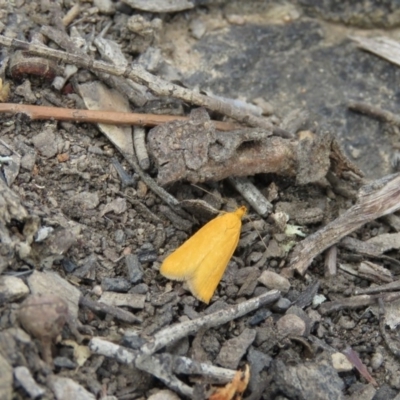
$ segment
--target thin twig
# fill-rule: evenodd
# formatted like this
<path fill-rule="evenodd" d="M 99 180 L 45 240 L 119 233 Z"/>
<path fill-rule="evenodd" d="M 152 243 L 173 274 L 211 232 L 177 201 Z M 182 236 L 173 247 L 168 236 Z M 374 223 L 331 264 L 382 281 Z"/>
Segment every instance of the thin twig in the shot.
<path fill-rule="evenodd" d="M 154 126 L 177 120 L 189 120 L 189 117 L 169 115 L 146 114 L 119 112 L 113 111 L 73 109 L 30 105 L 9 103 L 0 103 L 0 113 L 9 113 L 14 115 L 20 113 L 27 115 L 32 120 L 47 120 L 51 119 L 61 121 L 87 122 L 92 123 L 101 123 L 117 125 L 127 125 Z M 213 121 L 217 130 L 227 131 L 231 130 L 238 129 L 238 125 L 231 123 L 219 121 Z"/>
<path fill-rule="evenodd" d="M 196 332 L 201 328 L 205 327 L 209 328 L 221 325 L 232 320 L 240 317 L 252 311 L 257 309 L 263 305 L 271 303 L 279 299 L 281 293 L 275 289 L 234 306 L 229 307 L 208 315 L 173 325 L 162 330 L 155 334 L 152 339 L 141 347 L 142 352 L 149 355 L 154 353 L 167 345 Z"/>
<path fill-rule="evenodd" d="M 385 122 L 392 124 L 396 126 L 400 126 L 400 117 L 395 114 L 391 112 L 369 104 L 363 102 L 349 101 L 348 104 L 348 108 L 352 110 L 372 117 Z"/>
<path fill-rule="evenodd" d="M 178 98 L 189 103 L 208 108 L 210 110 L 217 112 L 254 127 L 261 127 L 271 129 L 272 125 L 267 119 L 255 116 L 220 100 L 206 96 L 166 81 L 148 72 L 138 65 L 134 65 L 130 67 L 116 66 L 95 60 L 87 56 L 77 55 L 49 48 L 45 46 L 10 38 L 0 35 L 0 44 L 7 47 L 11 47 L 27 51 L 32 54 L 54 59 L 79 66 L 94 71 L 102 72 L 131 79 L 136 82 L 147 86 L 152 92 L 159 96 L 166 96 Z"/>
<path fill-rule="evenodd" d="M 330 223 L 320 230 L 309 236 L 296 246 L 291 257 L 290 268 L 303 275 L 315 257 L 331 246 L 337 243 L 344 237 L 369 222 L 388 214 L 390 214 L 400 209 L 400 174 L 396 174 L 387 176 L 361 188 L 358 195 L 358 202 L 335 220 Z"/>

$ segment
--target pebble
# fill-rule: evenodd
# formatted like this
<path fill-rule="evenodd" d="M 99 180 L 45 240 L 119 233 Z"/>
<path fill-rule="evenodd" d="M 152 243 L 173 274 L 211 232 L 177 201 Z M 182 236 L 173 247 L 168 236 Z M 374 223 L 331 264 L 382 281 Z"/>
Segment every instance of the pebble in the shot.
<path fill-rule="evenodd" d="M 24 366 L 20 366 L 15 368 L 14 369 L 14 376 L 15 380 L 19 383 L 32 399 L 42 396 L 46 391 L 38 385 L 33 378 L 28 368 Z"/>
<path fill-rule="evenodd" d="M 179 400 L 180 398 L 173 392 L 169 390 L 160 390 L 155 393 L 149 396 L 148 399 L 149 400 Z"/>
<path fill-rule="evenodd" d="M 333 367 L 339 372 L 345 372 L 350 371 L 354 368 L 353 367 L 352 363 L 349 361 L 345 355 L 339 352 L 338 352 L 331 355 L 332 363 Z"/>
<path fill-rule="evenodd" d="M 93 2 L 96 7 L 98 8 L 100 13 L 104 14 L 108 14 L 108 15 L 116 13 L 115 12 L 115 8 L 113 2 L 110 0 L 94 0 Z"/>
<path fill-rule="evenodd" d="M 68 305 L 69 313 L 73 319 L 78 319 L 79 303 L 79 299 L 81 295 L 81 291 L 54 272 L 43 272 L 35 271 L 28 277 L 27 282 L 32 294 L 53 294 L 62 298 Z"/>
<path fill-rule="evenodd" d="M 144 309 L 145 300 L 146 296 L 137 294 L 129 293 L 104 292 L 103 293 L 98 301 L 111 306 L 115 306 L 117 307 L 122 306 L 126 306 L 135 309 Z"/>
<path fill-rule="evenodd" d="M 204 23 L 199 19 L 195 19 L 193 20 L 192 20 L 189 26 L 192 36 L 196 39 L 200 39 L 205 33 L 206 31 L 206 27 Z"/>
<path fill-rule="evenodd" d="M 271 271 L 264 271 L 258 279 L 258 281 L 264 285 L 269 289 L 274 289 L 279 290 L 284 293 L 288 292 L 291 286 L 289 281 L 287 278 L 283 277 L 276 273 Z"/>
<path fill-rule="evenodd" d="M 253 294 L 258 282 L 257 280 L 260 275 L 260 271 L 256 268 L 252 268 L 249 272 L 244 282 L 240 288 L 237 297 L 246 296 L 250 296 Z"/>
<path fill-rule="evenodd" d="M 107 291 L 120 292 L 124 293 L 128 291 L 131 287 L 131 283 L 129 282 L 125 279 L 121 277 L 116 277 L 118 278 L 104 278 L 101 283 L 101 284 L 103 291 Z"/>
<path fill-rule="evenodd" d="M 59 356 L 61 357 L 55 357 L 53 363 L 54 361 L 54 365 L 59 368 L 74 369 L 77 367 L 77 364 L 71 360 L 67 357 Z"/>
<path fill-rule="evenodd" d="M 122 244 L 125 240 L 125 234 L 123 230 L 121 229 L 117 229 L 114 233 L 114 239 L 117 244 Z"/>
<path fill-rule="evenodd" d="M 251 370 L 250 373 L 250 379 L 248 387 L 252 393 L 256 391 L 258 387 L 262 384 L 259 374 L 265 369 L 269 368 L 272 361 L 272 357 L 260 351 L 255 349 L 252 345 L 249 349 L 247 356 L 247 360 L 250 365 Z"/>
<path fill-rule="evenodd" d="M 237 337 L 233 338 L 226 341 L 222 347 L 215 362 L 223 367 L 232 369 L 236 370 L 238 367 L 240 361 L 250 345 L 252 344 L 256 336 L 256 330 L 247 328 Z"/>
<path fill-rule="evenodd" d="M 277 302 L 273 304 L 272 308 L 271 308 L 273 312 L 282 313 L 283 313 L 291 306 L 291 302 L 289 299 L 285 298 L 280 298 Z"/>
<path fill-rule="evenodd" d="M 141 294 L 147 294 L 149 290 L 148 284 L 142 283 L 133 287 L 131 290 L 132 293 Z"/>
<path fill-rule="evenodd" d="M 127 271 L 127 275 L 129 282 L 134 283 L 132 284 L 137 283 L 141 281 L 143 277 L 144 272 L 138 257 L 137 255 L 129 254 L 125 257 L 125 263 Z"/>
<path fill-rule="evenodd" d="M 27 296 L 30 292 L 28 287 L 22 279 L 13 276 L 9 276 L 5 275 L 0 277 L 0 303 L 12 302 L 17 301 Z"/>
<path fill-rule="evenodd" d="M 70 399 L 79 400 L 96 400 L 96 397 L 91 393 L 87 391 L 84 387 L 80 385 L 70 378 L 66 378 L 54 375 L 50 375 L 48 379 L 49 384 L 51 388 L 54 393 L 57 400 L 72 400 Z"/>
<path fill-rule="evenodd" d="M 261 309 L 257 310 L 253 317 L 250 319 L 249 324 L 251 326 L 255 326 L 261 323 L 262 322 L 272 314 L 270 310 L 266 309 Z"/>
<path fill-rule="evenodd" d="M 288 314 L 279 319 L 276 323 L 277 331 L 283 336 L 303 336 L 306 331 L 306 324 L 301 318 L 296 315 L 292 314 Z"/>
<path fill-rule="evenodd" d="M 317 307 L 327 300 L 327 298 L 322 294 L 318 294 L 314 296 L 312 302 L 313 307 L 315 308 Z"/>
<path fill-rule="evenodd" d="M 137 331 L 133 330 L 127 330 L 124 334 L 122 341 L 122 345 L 134 349 L 139 349 L 146 341 L 141 337 Z"/>
<path fill-rule="evenodd" d="M 54 157 L 58 153 L 58 148 L 55 134 L 53 130 L 49 125 L 44 130 L 37 135 L 32 138 L 32 141 L 36 149 L 43 157 L 48 158 Z"/>
<path fill-rule="evenodd" d="M 371 366 L 373 370 L 375 370 L 379 369 L 382 365 L 384 361 L 384 359 L 383 355 L 379 352 L 375 352 L 372 356 L 371 361 Z"/>
<path fill-rule="evenodd" d="M 341 316 L 338 322 L 341 327 L 348 330 L 354 329 L 355 325 L 356 327 L 356 322 L 352 319 L 346 316 Z"/>

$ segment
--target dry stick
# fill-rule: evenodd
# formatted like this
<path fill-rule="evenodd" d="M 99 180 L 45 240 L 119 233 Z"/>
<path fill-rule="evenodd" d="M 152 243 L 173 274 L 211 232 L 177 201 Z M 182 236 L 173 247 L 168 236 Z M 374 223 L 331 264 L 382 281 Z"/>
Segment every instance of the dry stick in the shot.
<path fill-rule="evenodd" d="M 230 307 L 223 309 L 211 314 L 188 321 L 170 326 L 156 333 L 150 341 L 142 346 L 140 350 L 143 354 L 150 355 L 169 344 L 170 344 L 197 331 L 201 328 L 205 327 L 209 328 L 221 325 L 232 320 L 240 317 L 266 304 L 272 303 L 280 298 L 280 292 L 276 290 L 272 290 L 259 296 Z"/>
<path fill-rule="evenodd" d="M 22 113 L 26 115 L 32 120 L 47 120 L 52 119 L 62 121 L 87 122 L 92 123 L 103 123 L 117 125 L 131 125 L 154 126 L 177 120 L 189 120 L 189 117 L 166 115 L 144 114 L 97 110 L 70 109 L 64 108 L 40 106 L 29 105 L 9 103 L 0 103 L 0 113 L 8 113 L 15 114 Z M 237 129 L 238 125 L 226 122 L 217 121 L 213 121 L 217 130 L 227 131 Z"/>
<path fill-rule="evenodd" d="M 399 66 L 400 66 L 400 43 L 394 40 L 387 37 L 368 38 L 364 37 L 356 36 L 350 36 L 350 39 L 354 40 L 358 45 L 361 48 L 379 56 Z"/>
<path fill-rule="evenodd" d="M 271 129 L 272 125 L 267 119 L 255 116 L 245 112 L 241 109 L 214 98 L 209 97 L 166 81 L 146 71 L 141 67 L 137 65 L 126 67 L 115 66 L 108 63 L 97 61 L 87 56 L 77 55 L 49 48 L 45 46 L 13 39 L 0 35 L 0 44 L 9 47 L 11 47 L 27 51 L 32 54 L 54 59 L 79 66 L 94 71 L 102 72 L 131 79 L 136 82 L 147 86 L 152 92 L 159 96 L 165 96 L 174 97 L 195 105 L 201 106 L 230 117 L 236 120 L 255 127 L 261 127 Z"/>
<path fill-rule="evenodd" d="M 400 292 L 395 292 L 395 293 L 367 295 L 354 296 L 324 303 L 319 307 L 319 312 L 323 315 L 339 311 L 345 309 L 355 309 L 369 305 L 375 304 L 379 299 L 383 299 L 384 302 L 392 302 L 398 300 L 400 297 Z"/>
<path fill-rule="evenodd" d="M 387 176 L 361 188 L 358 194 L 358 199 L 356 204 L 335 220 L 330 223 L 320 230 L 309 236 L 297 245 L 292 254 L 290 262 L 290 268 L 303 275 L 315 257 L 329 247 L 337 243 L 344 237 L 367 223 L 383 216 L 394 212 L 400 209 L 400 174 L 396 174 Z"/>
<path fill-rule="evenodd" d="M 359 113 L 364 114 L 385 122 L 390 123 L 396 126 L 400 126 L 400 117 L 395 114 L 391 112 L 369 104 L 362 102 L 348 101 L 348 108 Z"/>
<path fill-rule="evenodd" d="M 172 358 L 169 354 L 153 355 L 156 351 L 182 338 L 194 333 L 200 329 L 206 327 L 208 328 L 218 326 L 251 312 L 266 304 L 272 303 L 280 298 L 280 292 L 276 290 L 272 290 L 257 297 L 227 308 L 199 318 L 174 325 L 166 328 L 155 334 L 151 341 L 142 346 L 139 351 L 133 351 L 98 338 L 91 339 L 89 346 L 93 352 L 117 359 L 117 360 L 126 364 L 130 364 L 155 376 L 172 389 L 190 397 L 193 395 L 193 390 L 188 386 L 172 375 L 171 370 Z M 214 371 L 219 379 L 230 376 L 228 372 Z M 214 372 L 209 368 L 204 369 L 210 375 Z M 205 368 L 201 366 L 200 371 Z"/>
<path fill-rule="evenodd" d="M 147 359 L 148 364 L 145 366 L 138 365 L 138 358 L 141 353 L 138 352 L 96 337 L 95 337 L 90 340 L 89 345 L 90 350 L 94 353 L 103 355 L 114 359 L 124 364 L 133 365 L 138 368 L 145 370 L 165 383 L 169 387 L 174 390 L 187 396 L 192 396 L 193 392 L 192 388 L 182 382 L 169 371 L 165 371 L 160 362 L 154 357 Z"/>
<path fill-rule="evenodd" d="M 354 290 L 354 295 L 369 294 L 381 293 L 383 292 L 400 290 L 400 280 L 398 280 L 393 282 L 389 283 L 383 285 L 370 287 L 363 289 L 358 288 Z"/>

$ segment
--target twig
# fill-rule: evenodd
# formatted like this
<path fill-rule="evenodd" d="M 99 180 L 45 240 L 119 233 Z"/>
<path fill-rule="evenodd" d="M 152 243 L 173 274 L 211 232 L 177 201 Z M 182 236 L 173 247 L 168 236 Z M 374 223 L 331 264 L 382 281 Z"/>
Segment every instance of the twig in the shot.
<path fill-rule="evenodd" d="M 118 125 L 129 125 L 154 126 L 177 120 L 189 120 L 189 117 L 168 115 L 144 114 L 119 112 L 113 111 L 103 111 L 76 109 L 71 109 L 54 107 L 38 106 L 21 104 L 7 103 L 0 103 L 0 113 L 10 113 L 14 115 L 20 113 L 27 115 L 32 120 L 52 119 L 60 121 L 67 121 L 111 124 Z M 237 125 L 231 123 L 219 121 L 214 121 L 217 130 L 227 131 L 237 129 Z"/>
<path fill-rule="evenodd" d="M 362 102 L 348 101 L 348 108 L 359 113 L 364 114 L 385 122 L 390 123 L 396 126 L 400 126 L 400 117 L 395 114 L 391 112 L 369 104 Z"/>
<path fill-rule="evenodd" d="M 391 282 L 383 285 L 370 287 L 363 289 L 358 288 L 353 291 L 355 295 L 367 294 L 384 293 L 382 292 L 395 291 L 400 290 L 400 280 L 396 280 L 398 281 Z"/>
<path fill-rule="evenodd" d="M 272 205 L 258 189 L 252 184 L 248 178 L 242 177 L 229 177 L 228 180 L 235 188 L 249 203 L 260 216 L 265 217 L 272 211 L 273 207 Z"/>
<path fill-rule="evenodd" d="M 319 311 L 323 316 L 327 314 L 345 309 L 355 309 L 369 305 L 375 304 L 379 298 L 383 298 L 384 302 L 391 302 L 396 300 L 400 298 L 400 292 L 391 293 L 384 295 L 379 294 L 373 295 L 366 295 L 354 296 L 324 303 L 320 306 Z"/>
<path fill-rule="evenodd" d="M 396 357 L 400 357 L 400 349 L 390 338 L 386 331 L 385 322 L 385 313 L 386 315 L 384 304 L 384 300 L 381 298 L 378 299 L 379 309 L 379 328 L 382 336 L 385 342 L 389 349 Z"/>
<path fill-rule="evenodd" d="M 205 327 L 209 328 L 221 325 L 232 320 L 240 317 L 266 304 L 272 303 L 280 298 L 280 292 L 276 290 L 272 290 L 268 292 L 234 306 L 229 307 L 208 315 L 173 325 L 162 330 L 155 334 L 153 338 L 147 343 L 142 346 L 140 350 L 145 354 L 149 355 L 153 354 L 160 349 L 180 339 L 196 332 L 201 328 Z"/>
<path fill-rule="evenodd" d="M 240 109 L 217 99 L 209 97 L 166 81 L 148 72 L 138 65 L 134 65 L 130 67 L 114 66 L 108 63 L 97 61 L 87 56 L 73 54 L 49 48 L 45 46 L 10 38 L 0 35 L 0 44 L 4 46 L 25 50 L 32 54 L 54 59 L 79 66 L 93 71 L 104 72 L 112 75 L 125 77 L 138 83 L 146 85 L 152 92 L 159 96 L 168 96 L 178 98 L 189 103 L 204 107 L 227 116 L 251 126 L 272 129 L 272 124 L 266 119 L 252 115 Z"/>
<path fill-rule="evenodd" d="M 116 318 L 122 321 L 129 323 L 140 323 L 143 321 L 131 313 L 123 309 L 116 307 L 110 306 L 106 304 L 90 300 L 82 295 L 79 300 L 79 304 L 84 307 L 86 307 L 93 311 L 97 313 L 105 313 L 111 315 Z"/>
<path fill-rule="evenodd" d="M 208 328 L 218 326 L 244 315 L 264 305 L 278 300 L 280 296 L 280 292 L 276 290 L 272 290 L 262 295 L 239 304 L 190 321 L 179 323 L 164 329 L 157 333 L 149 342 L 145 344 L 137 351 L 128 349 L 110 342 L 97 338 L 92 338 L 89 345 L 92 352 L 104 355 L 115 359 L 125 364 L 132 364 L 136 367 L 153 375 L 159 379 L 172 389 L 188 397 L 192 397 L 193 393 L 193 389 L 182 382 L 172 374 L 173 369 L 177 373 L 189 373 L 202 374 L 216 378 L 223 381 L 232 379 L 232 375 L 236 372 L 197 363 L 187 358 L 182 357 L 178 359 L 169 354 L 153 355 L 156 351 L 182 338 L 194 333 L 204 327 Z"/>
<path fill-rule="evenodd" d="M 344 237 L 367 223 L 383 216 L 394 212 L 400 209 L 400 174 L 395 174 L 384 177 L 360 189 L 357 203 L 335 220 L 330 223 L 320 230 L 309 236 L 296 246 L 291 257 L 290 268 L 303 275 L 315 257 L 329 247 L 337 243 Z"/>
<path fill-rule="evenodd" d="M 399 66 L 400 66 L 400 43 L 392 39 L 385 37 L 369 38 L 357 36 L 350 36 L 350 39 L 354 40 L 358 45 L 361 48 L 379 56 Z"/>

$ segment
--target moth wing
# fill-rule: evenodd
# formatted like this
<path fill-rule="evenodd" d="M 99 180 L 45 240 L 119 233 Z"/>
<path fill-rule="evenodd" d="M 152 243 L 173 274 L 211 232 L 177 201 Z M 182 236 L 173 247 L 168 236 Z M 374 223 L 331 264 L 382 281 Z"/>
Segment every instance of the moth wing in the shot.
<path fill-rule="evenodd" d="M 165 259 L 160 269 L 160 273 L 167 278 L 175 280 L 186 280 L 194 274 L 203 261 L 204 257 L 209 253 L 210 246 L 214 240 L 221 235 L 221 227 L 223 232 L 224 230 L 225 223 L 220 220 L 229 214 L 224 214 L 213 219 L 205 225 Z"/>
<path fill-rule="evenodd" d="M 204 252 L 202 260 L 198 264 L 194 272 L 187 277 L 187 283 L 192 293 L 199 299 L 208 304 L 216 289 L 237 246 L 239 240 L 241 228 L 241 218 L 233 213 L 229 213 L 221 216 L 218 225 L 218 232 L 214 232 L 208 236 L 208 246 Z"/>

